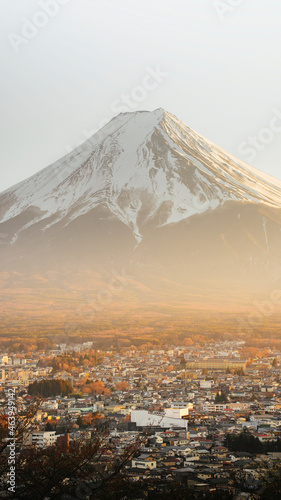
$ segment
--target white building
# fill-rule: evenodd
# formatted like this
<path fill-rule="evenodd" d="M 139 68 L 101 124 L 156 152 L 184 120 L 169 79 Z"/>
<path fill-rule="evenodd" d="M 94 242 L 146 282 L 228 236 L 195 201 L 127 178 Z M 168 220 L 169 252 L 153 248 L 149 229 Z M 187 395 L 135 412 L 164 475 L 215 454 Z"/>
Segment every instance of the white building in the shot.
<path fill-rule="evenodd" d="M 205 389 L 209 389 L 211 388 L 213 384 L 213 380 L 201 380 L 200 383 L 200 388 Z"/>
<path fill-rule="evenodd" d="M 139 457 L 132 460 L 132 467 L 136 468 L 145 469 L 151 469 L 149 470 L 155 469 L 157 465 L 156 460 L 155 460 L 150 457 L 143 456 L 139 456 Z"/>
<path fill-rule="evenodd" d="M 41 405 L 42 408 L 50 410 L 57 410 L 58 408 L 58 401 L 56 400 L 46 400 L 48 401 L 44 401 Z"/>
<path fill-rule="evenodd" d="M 56 442 L 57 437 L 55 431 L 36 431 L 38 432 L 33 432 L 31 435 L 31 444 L 33 445 L 41 448 L 51 446 L 55 444 Z"/>
<path fill-rule="evenodd" d="M 20 385 L 27 386 L 29 385 L 30 373 L 30 371 L 24 370 L 20 370 L 17 372 L 19 383 Z"/>
<path fill-rule="evenodd" d="M 230 408 L 228 404 L 218 404 L 206 402 L 207 403 L 203 404 L 203 411 L 206 412 L 222 412 Z"/>
<path fill-rule="evenodd" d="M 172 428 L 170 427 L 184 428 L 188 431 L 188 422 L 182 417 L 186 417 L 189 413 L 190 404 L 183 408 L 173 407 L 165 409 L 163 413 L 150 413 L 146 410 L 131 410 L 131 422 L 135 422 L 137 427 L 141 427 L 158 426 L 164 428 Z"/>

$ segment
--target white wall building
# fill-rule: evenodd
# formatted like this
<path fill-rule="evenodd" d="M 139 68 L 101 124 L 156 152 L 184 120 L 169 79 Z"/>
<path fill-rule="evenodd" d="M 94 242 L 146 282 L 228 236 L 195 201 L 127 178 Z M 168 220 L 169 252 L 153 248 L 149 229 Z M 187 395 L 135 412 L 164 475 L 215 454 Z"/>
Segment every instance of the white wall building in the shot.
<path fill-rule="evenodd" d="M 56 400 L 46 400 L 48 401 L 44 401 L 41 405 L 42 408 L 51 410 L 49 409 L 57 410 L 58 408 L 58 401 Z"/>
<path fill-rule="evenodd" d="M 54 445 L 56 442 L 57 437 L 55 431 L 36 431 L 38 432 L 33 432 L 31 435 L 31 444 L 36 446 L 39 447 L 46 447 Z"/>
<path fill-rule="evenodd" d="M 201 380 L 200 383 L 200 388 L 206 389 L 210 389 L 211 388 L 213 384 L 213 380 Z"/>
<path fill-rule="evenodd" d="M 150 413 L 146 410 L 131 410 L 131 422 L 135 422 L 137 427 L 158 426 L 164 428 L 172 428 L 170 427 L 184 428 L 188 431 L 188 422 L 183 417 L 188 415 L 189 411 L 189 407 L 183 408 L 168 408 L 164 410 L 164 413 Z"/>
<path fill-rule="evenodd" d="M 206 412 L 210 411 L 211 412 L 218 412 L 223 411 L 229 408 L 228 404 L 218 404 L 210 403 L 206 402 L 208 403 L 203 404 L 203 411 Z"/>
<path fill-rule="evenodd" d="M 145 469 L 151 469 L 149 470 L 155 469 L 157 465 L 156 460 L 153 460 L 149 458 L 145 458 L 140 456 L 139 458 L 136 458 L 132 460 L 132 467 L 136 468 Z"/>

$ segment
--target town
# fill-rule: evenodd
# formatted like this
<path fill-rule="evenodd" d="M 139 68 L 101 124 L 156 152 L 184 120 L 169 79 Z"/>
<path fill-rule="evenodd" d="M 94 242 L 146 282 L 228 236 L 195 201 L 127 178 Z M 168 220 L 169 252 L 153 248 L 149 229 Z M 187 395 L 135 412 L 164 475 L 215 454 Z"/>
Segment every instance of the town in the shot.
<path fill-rule="evenodd" d="M 116 350 L 96 350 L 90 341 L 74 345 L 58 344 L 54 349 L 25 353 L 2 352 L 0 356 L 0 407 L 3 429 L 8 410 L 9 394 L 14 391 L 18 416 L 28 412 L 29 408 L 35 408 L 32 417 L 17 441 L 17 452 L 30 448 L 43 449 L 62 447 L 66 452 L 73 441 L 92 441 L 101 431 L 110 445 L 111 454 L 102 453 L 101 461 L 113 461 L 112 449 L 116 458 L 135 442 L 139 444 L 124 465 L 123 472 L 129 483 L 158 481 L 158 488 L 164 492 L 167 481 L 193 493 L 194 498 L 206 498 L 206 493 L 228 495 L 220 498 L 250 499 L 252 494 L 260 494 L 264 488 L 263 478 L 270 468 L 279 466 L 281 459 L 281 382 L 280 378 L 281 352 L 275 348 L 257 349 L 246 346 L 244 340 L 214 342 L 202 347 L 187 341 L 186 345 L 163 348 L 137 348 L 133 346 Z"/>

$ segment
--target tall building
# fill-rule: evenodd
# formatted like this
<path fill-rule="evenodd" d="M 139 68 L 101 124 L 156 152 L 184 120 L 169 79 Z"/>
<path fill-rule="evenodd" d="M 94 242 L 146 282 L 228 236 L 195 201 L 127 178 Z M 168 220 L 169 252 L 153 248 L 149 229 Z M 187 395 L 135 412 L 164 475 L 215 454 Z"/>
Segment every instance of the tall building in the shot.
<path fill-rule="evenodd" d="M 30 444 L 34 445 L 40 448 L 51 446 L 55 444 L 57 439 L 55 431 L 37 431 L 31 433 L 31 440 Z"/>

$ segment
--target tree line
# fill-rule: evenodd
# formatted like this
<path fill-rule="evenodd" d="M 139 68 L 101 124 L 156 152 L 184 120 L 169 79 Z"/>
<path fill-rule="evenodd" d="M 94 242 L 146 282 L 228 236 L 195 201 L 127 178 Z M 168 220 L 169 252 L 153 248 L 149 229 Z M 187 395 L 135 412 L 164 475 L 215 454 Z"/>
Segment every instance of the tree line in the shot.
<path fill-rule="evenodd" d="M 59 395 L 63 396 L 67 396 L 73 392 L 73 387 L 69 380 L 55 379 L 42 379 L 44 380 L 34 382 L 28 386 L 28 394 L 34 396 L 53 397 Z"/>
<path fill-rule="evenodd" d="M 253 454 L 272 452 L 281 452 L 281 439 L 278 437 L 275 441 L 271 441 L 261 442 L 258 437 L 256 437 L 252 434 L 245 428 L 241 433 L 237 434 L 228 434 L 225 440 L 225 444 L 230 451 L 239 452 L 247 452 Z"/>

